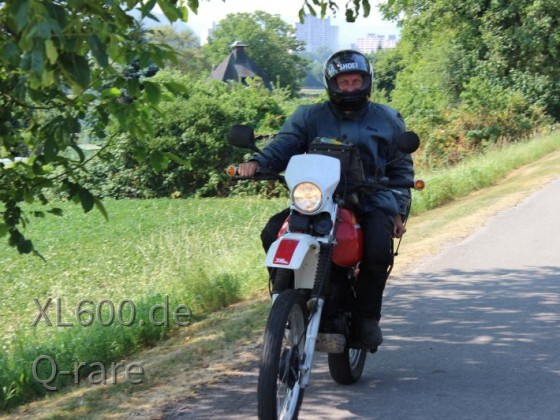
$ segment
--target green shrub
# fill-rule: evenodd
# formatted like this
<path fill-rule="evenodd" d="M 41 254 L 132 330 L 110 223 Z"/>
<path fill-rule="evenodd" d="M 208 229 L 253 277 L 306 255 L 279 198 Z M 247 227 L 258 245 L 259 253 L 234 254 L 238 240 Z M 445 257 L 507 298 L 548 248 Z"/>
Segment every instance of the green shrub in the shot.
<path fill-rule="evenodd" d="M 90 189 L 102 196 L 118 198 L 184 197 L 195 195 L 202 196 L 223 196 L 229 193 L 230 184 L 224 172 L 226 164 L 241 162 L 248 151 L 234 148 L 226 141 L 230 125 L 242 123 L 253 125 L 257 133 L 275 133 L 286 118 L 282 106 L 288 99 L 287 92 L 280 90 L 269 91 L 257 79 L 247 86 L 237 83 L 227 84 L 215 81 L 192 80 L 187 76 L 168 71 L 163 71 L 149 80 L 161 86 L 165 100 L 160 104 L 161 112 L 150 114 L 150 124 L 155 135 L 143 144 L 140 139 L 129 136 L 120 136 L 113 139 L 111 146 L 116 158 L 111 161 L 92 161 L 89 166 L 91 176 L 87 183 Z M 165 88 L 169 84 L 177 86 L 178 82 L 187 87 L 181 95 L 172 96 Z M 149 161 L 139 164 L 136 159 L 147 157 Z"/>

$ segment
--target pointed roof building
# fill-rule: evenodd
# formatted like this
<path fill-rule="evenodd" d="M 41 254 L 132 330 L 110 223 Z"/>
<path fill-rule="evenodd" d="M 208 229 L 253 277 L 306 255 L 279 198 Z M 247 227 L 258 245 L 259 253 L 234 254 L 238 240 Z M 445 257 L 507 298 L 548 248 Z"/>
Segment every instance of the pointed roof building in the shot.
<path fill-rule="evenodd" d="M 245 50 L 246 45 L 239 41 L 235 41 L 231 46 L 231 53 L 219 65 L 215 67 L 211 74 L 212 79 L 224 81 L 224 82 L 232 80 L 246 84 L 246 78 L 260 77 L 263 81 L 266 87 L 270 89 L 270 82 L 265 73 L 261 71 L 249 57 Z"/>

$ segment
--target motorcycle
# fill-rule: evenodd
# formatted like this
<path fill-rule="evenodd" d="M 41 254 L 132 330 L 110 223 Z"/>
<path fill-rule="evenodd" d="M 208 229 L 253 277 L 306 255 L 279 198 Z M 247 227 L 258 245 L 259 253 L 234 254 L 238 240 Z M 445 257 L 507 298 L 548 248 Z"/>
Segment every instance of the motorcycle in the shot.
<path fill-rule="evenodd" d="M 283 176 L 261 169 L 250 179 L 261 180 L 280 180 L 290 191 L 290 212 L 275 241 L 266 252 L 265 264 L 270 273 L 272 304 L 264 334 L 257 387 L 258 415 L 260 419 L 297 419 L 306 388 L 309 384 L 315 352 L 328 352 L 328 368 L 334 381 L 341 384 L 352 384 L 360 379 L 368 352 L 375 353 L 378 348 L 367 348 L 361 343 L 356 317 L 353 312 L 354 288 L 363 250 L 362 234 L 354 209 L 356 194 L 347 194 L 340 188 L 342 173 L 340 156 L 349 156 L 348 151 L 352 146 L 326 141 L 320 152 L 296 155 L 291 158 Z M 423 189 L 423 181 L 393 183 L 382 177 L 368 177 L 353 186 L 355 190 L 382 189 L 399 193 L 398 188 Z M 264 154 L 256 145 L 256 140 L 252 126 L 236 125 L 231 128 L 228 138 L 232 145 Z M 419 146 L 419 138 L 414 132 L 405 132 L 395 140 L 401 153 L 413 153 Z M 237 167 L 231 165 L 226 171 L 233 180 L 248 179 L 237 175 Z"/>

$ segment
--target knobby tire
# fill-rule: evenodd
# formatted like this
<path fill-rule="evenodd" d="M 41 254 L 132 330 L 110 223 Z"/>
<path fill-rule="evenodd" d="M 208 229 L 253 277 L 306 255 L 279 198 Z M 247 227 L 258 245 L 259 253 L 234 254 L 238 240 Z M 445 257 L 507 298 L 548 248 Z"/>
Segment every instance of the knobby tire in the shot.
<path fill-rule="evenodd" d="M 343 353 L 328 353 L 328 361 L 329 371 L 333 380 L 339 384 L 348 385 L 352 384 L 358 381 L 362 374 L 367 354 L 367 350 L 359 349 L 352 349 L 346 348 Z"/>
<path fill-rule="evenodd" d="M 272 306 L 265 331 L 261 356 L 257 393 L 258 397 L 258 415 L 260 419 L 296 419 L 303 399 L 304 389 L 300 389 L 297 396 L 293 395 L 294 385 L 299 378 L 299 366 L 304 350 L 307 321 L 307 306 L 304 298 L 297 290 L 289 289 L 279 295 Z M 285 413 L 288 406 L 293 407 L 293 412 Z"/>

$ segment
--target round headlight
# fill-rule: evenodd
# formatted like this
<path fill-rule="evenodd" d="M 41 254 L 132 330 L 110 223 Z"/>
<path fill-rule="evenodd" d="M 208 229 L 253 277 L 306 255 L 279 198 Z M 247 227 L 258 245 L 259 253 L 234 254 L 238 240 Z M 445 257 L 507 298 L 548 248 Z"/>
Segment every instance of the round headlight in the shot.
<path fill-rule="evenodd" d="M 321 206 L 322 200 L 322 192 L 320 188 L 316 185 L 310 182 L 304 182 L 299 184 L 293 189 L 292 196 L 294 204 L 297 208 L 297 209 L 303 213 L 312 213 L 317 210 Z"/>

